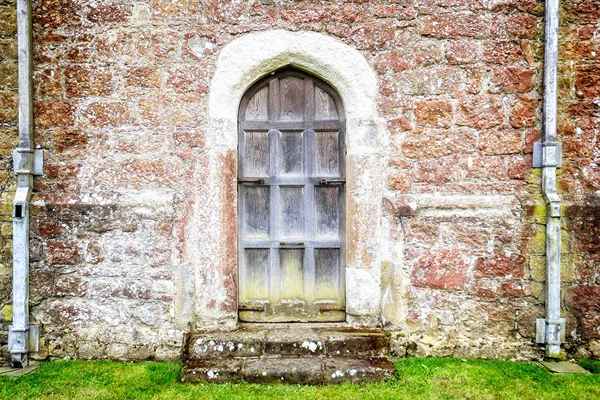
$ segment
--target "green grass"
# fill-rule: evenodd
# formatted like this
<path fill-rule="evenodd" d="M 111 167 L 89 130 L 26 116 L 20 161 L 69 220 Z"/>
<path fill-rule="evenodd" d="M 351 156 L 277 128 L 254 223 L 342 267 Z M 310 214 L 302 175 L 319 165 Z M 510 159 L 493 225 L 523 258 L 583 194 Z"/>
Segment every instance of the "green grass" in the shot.
<path fill-rule="evenodd" d="M 0 378 L 0 399 L 58 399 L 81 400 L 110 399 L 221 399 L 225 400 L 248 399 L 322 400 L 347 399 L 371 400 L 376 399 L 525 399 L 600 399 L 600 375 L 553 375 L 532 363 L 517 363 L 505 361 L 463 360 L 448 358 L 408 358 L 396 361 L 397 377 L 384 383 L 363 385 L 347 384 L 317 387 L 288 385 L 222 384 L 179 384 L 180 365 L 176 363 L 148 362 L 136 363 L 122 363 L 106 361 L 58 361 L 43 363 L 37 372 L 16 379 Z"/>
<path fill-rule="evenodd" d="M 584 359 L 583 359 L 579 361 L 579 363 L 582 367 L 595 374 L 600 374 L 600 360 Z"/>

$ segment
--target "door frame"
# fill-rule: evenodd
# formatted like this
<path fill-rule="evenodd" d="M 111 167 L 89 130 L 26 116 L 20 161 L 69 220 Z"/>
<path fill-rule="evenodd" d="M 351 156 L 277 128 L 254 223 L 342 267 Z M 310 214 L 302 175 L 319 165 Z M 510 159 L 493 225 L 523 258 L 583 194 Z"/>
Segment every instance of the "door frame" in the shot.
<path fill-rule="evenodd" d="M 386 239 L 391 220 L 383 208 L 387 179 L 390 139 L 386 124 L 377 111 L 378 95 L 377 76 L 361 52 L 326 34 L 300 31 L 294 32 L 276 29 L 241 35 L 227 44 L 220 50 L 209 88 L 207 120 L 203 125 L 205 159 L 194 166 L 197 186 L 190 195 L 182 235 L 181 263 L 184 267 L 176 292 L 174 315 L 179 326 L 195 329 L 233 329 L 238 325 L 237 310 L 237 175 L 236 170 L 239 104 L 244 92 L 259 79 L 274 70 L 289 65 L 314 75 L 335 88 L 342 100 L 346 119 L 346 271 L 346 311 L 348 324 L 376 327 L 382 324 L 382 302 L 391 301 L 383 292 L 397 289 L 385 287 L 389 284 L 381 279 L 384 265 L 395 265 L 400 258 L 396 248 Z M 398 265 L 398 271 L 403 271 L 402 265 Z M 404 296 L 392 296 L 400 300 Z"/>

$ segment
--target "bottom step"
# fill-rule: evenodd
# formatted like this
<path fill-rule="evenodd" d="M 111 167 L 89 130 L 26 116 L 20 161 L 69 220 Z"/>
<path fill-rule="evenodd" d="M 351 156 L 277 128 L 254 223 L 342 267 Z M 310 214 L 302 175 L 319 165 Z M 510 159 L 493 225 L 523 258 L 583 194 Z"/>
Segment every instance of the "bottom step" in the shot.
<path fill-rule="evenodd" d="M 349 382 L 355 383 L 379 381 L 394 376 L 394 365 L 386 358 L 357 359 L 339 358 L 303 357 L 292 357 L 290 358 L 276 358 L 201 360 L 186 363 L 183 371 L 182 382 L 203 382 L 226 383 L 238 382 L 267 383 L 312 384 L 323 384 Z"/>

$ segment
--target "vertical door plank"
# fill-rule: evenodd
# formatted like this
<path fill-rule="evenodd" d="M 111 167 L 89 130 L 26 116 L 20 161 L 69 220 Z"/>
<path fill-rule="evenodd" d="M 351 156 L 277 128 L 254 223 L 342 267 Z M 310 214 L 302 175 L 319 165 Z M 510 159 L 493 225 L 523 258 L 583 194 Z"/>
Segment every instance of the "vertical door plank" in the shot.
<path fill-rule="evenodd" d="M 241 304 L 251 304 L 260 301 L 265 302 L 268 298 L 268 282 L 269 260 L 269 249 L 245 249 L 243 252 L 243 261 L 245 268 L 241 283 L 240 300 Z"/>
<path fill-rule="evenodd" d="M 338 114 L 336 108 L 335 102 L 331 96 L 328 93 L 317 86 L 315 89 L 315 120 L 334 120 L 338 119 Z"/>
<path fill-rule="evenodd" d="M 340 203 L 339 199 L 340 195 L 340 191 L 338 187 L 334 186 L 316 186 L 315 191 L 316 221 L 316 235 L 317 239 L 330 240 L 338 240 L 340 237 Z"/>
<path fill-rule="evenodd" d="M 280 79 L 280 102 L 281 106 L 280 117 L 280 121 L 304 121 L 304 115 L 305 106 L 304 97 L 304 84 L 303 79 L 290 76 Z"/>
<path fill-rule="evenodd" d="M 244 133 L 244 156 L 242 162 L 242 172 L 245 177 L 263 177 L 268 176 L 269 170 L 269 152 L 270 154 L 268 136 L 266 131 L 249 131 Z"/>
<path fill-rule="evenodd" d="M 318 132 L 316 135 L 316 147 L 315 151 L 316 159 L 316 173 L 318 176 L 329 177 L 335 177 L 340 176 L 340 157 L 339 136 L 338 132 Z"/>
<path fill-rule="evenodd" d="M 258 239 L 269 240 L 270 230 L 270 198 L 268 186 L 249 186 L 241 185 L 242 206 L 241 215 L 242 219 L 241 234 L 244 239 L 254 240 Z"/>
<path fill-rule="evenodd" d="M 281 215 L 280 220 L 281 238 L 284 240 L 304 240 L 304 225 L 305 221 L 304 214 L 304 203 L 303 199 L 304 195 L 304 187 L 300 187 L 280 186 L 280 193 Z"/>
<path fill-rule="evenodd" d="M 268 112 L 268 94 L 269 90 L 268 86 L 265 86 L 254 94 L 254 95 L 248 102 L 245 112 L 245 120 L 250 121 L 265 121 L 269 119 Z"/>
<path fill-rule="evenodd" d="M 315 260 L 316 278 L 315 299 L 328 302 L 331 304 L 339 305 L 343 304 L 343 294 L 341 293 L 340 264 L 340 249 L 335 249 L 320 248 L 315 250 Z"/>
<path fill-rule="evenodd" d="M 281 154 L 279 158 L 280 164 L 279 173 L 281 175 L 302 176 L 304 165 L 304 136 L 303 132 L 291 131 L 293 132 L 281 132 L 280 136 Z"/>
<path fill-rule="evenodd" d="M 300 301 L 304 300 L 304 273 L 303 269 L 304 263 L 304 249 L 280 249 L 280 275 L 281 273 L 280 282 L 280 300 L 283 301 L 287 300 Z"/>

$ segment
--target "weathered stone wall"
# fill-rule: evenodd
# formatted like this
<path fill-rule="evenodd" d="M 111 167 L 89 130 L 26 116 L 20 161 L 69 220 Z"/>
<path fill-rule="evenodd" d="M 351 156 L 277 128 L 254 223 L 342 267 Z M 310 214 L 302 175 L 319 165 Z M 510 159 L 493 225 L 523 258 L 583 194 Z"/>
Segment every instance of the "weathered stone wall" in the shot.
<path fill-rule="evenodd" d="M 571 246 L 571 258 L 566 260 L 564 271 L 565 306 L 568 318 L 571 350 L 578 348 L 580 356 L 600 357 L 600 60 L 600 4 L 596 1 L 562 1 L 562 17 L 560 47 L 559 131 L 564 149 L 564 164 L 560 181 L 562 194 L 565 199 L 565 228 L 562 233 L 568 236 Z"/>
<path fill-rule="evenodd" d="M 12 150 L 16 144 L 17 136 L 16 126 L 17 122 L 17 95 L 16 91 L 17 73 L 16 60 L 17 56 L 16 47 L 16 9 L 14 0 L 0 1 L 0 364 L 5 357 L 7 338 L 7 333 L 11 318 L 10 298 L 11 294 L 11 264 L 12 244 L 11 237 L 12 231 L 11 216 L 12 200 L 14 193 L 14 183 L 12 175 Z"/>
<path fill-rule="evenodd" d="M 245 33 L 273 28 L 322 32 L 360 50 L 379 77 L 378 111 L 391 135 L 383 206 L 382 320 L 393 333 L 398 354 L 447 354 L 488 357 L 538 357 L 542 353 L 533 343 L 535 319 L 544 315 L 544 203 L 540 190 L 540 171 L 531 169 L 532 142 L 539 138 L 543 44 L 543 3 L 532 0 L 281 1 L 146 0 L 137 2 L 102 0 L 36 0 L 34 6 L 36 137 L 47 150 L 46 177 L 36 179 L 32 228 L 32 318 L 44 325 L 44 355 L 141 359 L 178 357 L 183 333 L 188 327 L 213 329 L 224 326 L 235 311 L 235 277 L 229 273 L 236 257 L 224 250 L 229 266 L 208 264 L 190 287 L 190 266 L 184 255 L 191 245 L 202 251 L 203 243 L 190 243 L 185 226 L 193 211 L 193 199 L 206 182 L 213 143 L 205 141 L 209 89 L 221 48 Z M 561 133 L 565 141 L 565 164 L 561 175 L 562 192 L 567 199 L 563 251 L 569 351 L 598 355 L 598 262 L 598 210 L 598 65 L 592 52 L 598 48 L 598 5 L 593 1 L 564 1 L 561 49 Z M 1 124 L 4 155 L 14 143 L 14 82 L 2 80 Z M 218 161 L 231 181 L 213 189 L 216 196 L 235 201 L 235 156 Z M 7 286 L 11 255 L 3 250 L 1 264 L 0 288 Z M 214 217 L 230 235 L 235 235 L 235 214 Z M 14 48 L 2 35 L 3 54 L 14 61 Z M 14 27 L 1 25 L 7 37 L 14 36 Z M 188 298 L 197 295 L 201 305 L 189 306 Z M 10 15 L 15 4 L 0 2 Z M 4 306 L 9 296 L 2 290 L 0 299 Z"/>

